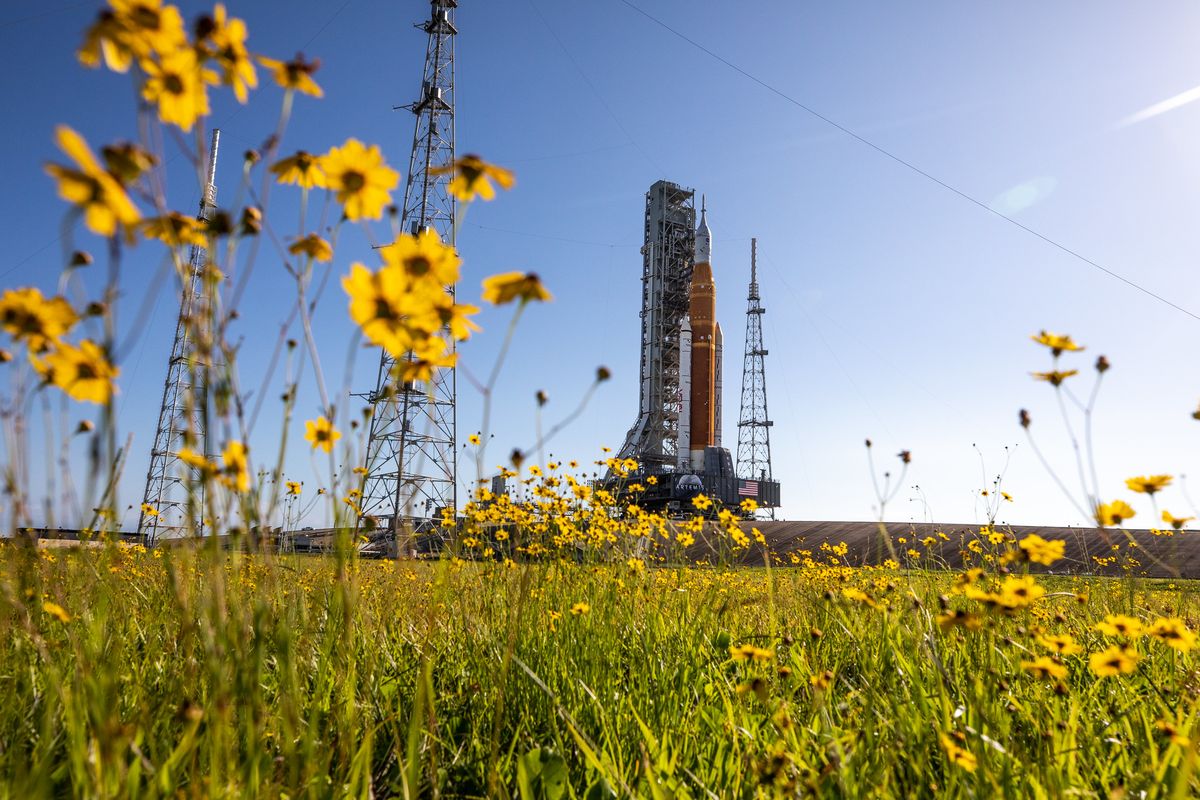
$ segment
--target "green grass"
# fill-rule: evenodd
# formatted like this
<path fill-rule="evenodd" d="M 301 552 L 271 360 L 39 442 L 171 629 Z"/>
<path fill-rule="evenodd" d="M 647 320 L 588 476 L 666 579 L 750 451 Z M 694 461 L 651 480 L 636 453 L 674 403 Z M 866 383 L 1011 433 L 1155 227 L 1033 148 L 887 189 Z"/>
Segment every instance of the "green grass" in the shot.
<path fill-rule="evenodd" d="M 1113 643 L 1091 628 L 1108 613 L 1189 618 L 1196 614 L 1195 585 L 1181 582 L 1173 589 L 1136 581 L 1048 579 L 1047 597 L 1011 616 L 989 615 L 980 631 L 938 627 L 939 606 L 977 607 L 949 590 L 953 575 L 826 567 L 782 570 L 632 569 L 622 565 L 411 563 L 232 555 L 181 549 L 142 553 L 116 547 L 48 556 L 28 548 L 7 547 L 0 562 L 0 795 L 16 798 L 77 796 L 374 797 L 769 797 L 811 793 L 825 797 L 998 796 L 1108 796 L 1122 787 L 1132 795 L 1189 797 L 1197 792 L 1194 720 L 1200 681 L 1195 658 L 1147 637 L 1135 643 L 1143 659 L 1131 676 L 1099 678 L 1088 669 L 1087 654 Z M 1062 659 L 1070 674 L 1060 684 L 1023 673 L 1020 662 L 1045 652 L 1033 638 L 1038 628 L 1074 634 L 1086 652 Z M 940 737 L 949 735 L 978 760 L 974 772 L 949 762 Z M 766 661 L 733 661 L 729 646 L 749 643 L 773 654 Z M 875 606 L 842 595 L 850 584 L 866 590 Z M 67 622 L 44 610 L 47 600 L 66 609 Z"/>

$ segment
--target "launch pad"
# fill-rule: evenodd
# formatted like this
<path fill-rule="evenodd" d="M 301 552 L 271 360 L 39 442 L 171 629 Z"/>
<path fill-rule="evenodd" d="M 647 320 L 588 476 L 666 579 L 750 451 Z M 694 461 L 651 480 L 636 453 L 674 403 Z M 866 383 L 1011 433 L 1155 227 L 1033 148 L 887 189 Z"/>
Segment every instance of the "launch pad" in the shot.
<path fill-rule="evenodd" d="M 771 475 L 763 361 L 761 318 L 756 276 L 752 270 L 739 435 L 739 466 L 722 444 L 723 332 L 716 318 L 716 282 L 713 268 L 712 238 L 703 201 L 697 225 L 694 191 L 661 179 L 646 194 L 642 305 L 639 413 L 619 452 L 619 458 L 636 460 L 637 471 L 623 479 L 610 475 L 604 482 L 609 491 L 623 495 L 633 483 L 644 488 L 636 495 L 639 506 L 680 514 L 694 511 L 691 500 L 702 493 L 713 501 L 713 509 L 740 508 L 743 500 L 753 499 L 759 508 L 770 511 L 780 505 L 780 486 Z M 740 455 L 744 448 L 749 455 L 745 462 Z"/>

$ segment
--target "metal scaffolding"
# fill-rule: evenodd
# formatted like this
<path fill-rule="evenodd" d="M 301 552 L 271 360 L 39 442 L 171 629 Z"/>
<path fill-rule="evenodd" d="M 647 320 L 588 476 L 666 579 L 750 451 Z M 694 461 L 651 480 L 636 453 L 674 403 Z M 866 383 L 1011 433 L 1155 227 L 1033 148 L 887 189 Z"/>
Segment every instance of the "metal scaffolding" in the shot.
<path fill-rule="evenodd" d="M 183 463 L 178 456 L 179 448 L 186 447 L 208 455 L 208 387 L 213 345 L 202 332 L 211 324 L 211 303 L 204 286 L 204 275 L 209 261 L 205 247 L 192 245 L 183 281 L 180 308 L 149 465 L 138 526 L 138 533 L 149 546 L 162 538 L 202 533 L 204 509 L 203 486 L 198 470 Z M 213 129 L 205 183 L 199 206 L 198 219 L 207 221 L 216 205 L 215 173 L 220 131 Z"/>
<path fill-rule="evenodd" d="M 639 417 L 629 431 L 619 452 L 620 458 L 631 458 L 656 471 L 679 468 L 688 459 L 688 444 L 679 442 L 680 420 L 683 403 L 680 375 L 681 359 L 681 334 L 689 309 L 689 291 L 695 252 L 695 224 L 694 191 L 661 179 L 651 186 L 646 196 L 643 280 Z"/>
<path fill-rule="evenodd" d="M 456 443 L 456 376 L 454 368 L 438 369 L 432 382 L 399 382 L 392 376 L 397 360 L 383 350 L 374 391 L 364 396 L 372 405 L 361 512 L 396 533 L 408 522 L 416 530 L 439 518 L 443 509 L 457 508 Z M 404 107 L 415 114 L 415 126 L 401 218 L 402 229 L 413 234 L 431 227 L 445 242 L 454 245 L 456 201 L 447 189 L 451 174 L 433 174 L 432 168 L 451 163 L 455 155 L 454 75 L 454 43 L 457 32 L 452 19 L 457 0 L 432 0 L 430 20 L 417 24 L 428 36 L 420 99 Z"/>
<path fill-rule="evenodd" d="M 763 344 L 762 317 L 765 312 L 760 300 L 756 266 L 756 239 L 751 239 L 751 274 L 749 288 L 743 369 L 737 457 L 737 475 L 744 479 L 764 482 L 772 480 L 772 475 L 769 431 L 773 424 L 768 417 L 764 358 L 768 353 Z M 770 511 L 774 519 L 774 508 Z"/>

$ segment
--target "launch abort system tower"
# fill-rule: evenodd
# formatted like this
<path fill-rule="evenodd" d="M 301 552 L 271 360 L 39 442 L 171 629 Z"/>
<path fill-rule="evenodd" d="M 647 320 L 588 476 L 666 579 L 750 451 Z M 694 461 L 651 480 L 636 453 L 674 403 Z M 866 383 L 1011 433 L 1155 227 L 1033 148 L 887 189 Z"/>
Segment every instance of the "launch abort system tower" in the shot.
<path fill-rule="evenodd" d="M 632 480 L 644 485 L 645 491 L 637 496 L 639 504 L 679 512 L 691 511 L 690 500 L 702 492 L 715 501 L 715 507 L 736 507 L 748 497 L 764 508 L 779 506 L 779 485 L 767 476 L 737 476 L 729 451 L 721 446 L 722 332 L 716 313 L 716 282 L 711 235 L 703 202 L 697 227 L 693 191 L 667 181 L 657 181 L 647 193 L 643 255 L 639 413 L 619 452 L 620 458 L 637 460 L 639 467 Z M 607 481 L 619 491 L 619 481 Z M 641 480 L 654 475 L 655 481 Z"/>

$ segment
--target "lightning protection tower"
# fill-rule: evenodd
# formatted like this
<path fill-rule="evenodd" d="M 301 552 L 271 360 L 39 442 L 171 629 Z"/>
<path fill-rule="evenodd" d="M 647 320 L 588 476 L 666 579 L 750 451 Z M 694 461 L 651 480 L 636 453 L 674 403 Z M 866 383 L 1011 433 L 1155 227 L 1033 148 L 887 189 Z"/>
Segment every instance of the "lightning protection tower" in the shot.
<path fill-rule="evenodd" d="M 210 316 L 210 300 L 204 288 L 204 274 L 209 260 L 205 247 L 193 244 L 183 279 L 180 307 L 150 460 L 138 527 L 139 536 L 150 546 L 163 537 L 202 533 L 204 499 L 200 492 L 188 490 L 202 485 L 198 471 L 180 462 L 177 453 L 184 445 L 208 454 L 208 381 L 211 362 L 211 341 L 196 348 L 196 340 Z M 215 206 L 216 188 L 214 183 L 220 131 L 213 129 L 205 181 L 197 218 L 207 222 Z"/>
<path fill-rule="evenodd" d="M 374 392 L 365 396 L 372 406 L 361 512 L 398 532 L 406 521 L 418 529 L 439 516 L 444 508 L 457 508 L 456 443 L 456 377 L 454 368 L 438 369 L 432 382 L 399 382 L 392 376 L 398 360 L 383 351 Z M 450 174 L 433 174 L 432 168 L 451 163 L 455 155 L 454 74 L 454 43 L 457 32 L 452 19 L 457 0 L 431 0 L 430 20 L 416 25 L 428 34 L 420 97 L 415 103 L 399 107 L 411 110 L 416 118 L 401 220 L 402 229 L 412 234 L 431 227 L 445 243 L 455 244 L 456 199 L 447 191 Z"/>
<path fill-rule="evenodd" d="M 739 426 L 737 458 L 737 474 L 745 480 L 763 482 L 772 481 L 772 475 L 769 431 L 773 424 L 768 417 L 764 358 L 769 352 L 764 348 L 762 329 L 762 317 L 765 312 L 760 300 L 756 268 L 756 239 L 751 239 L 751 275 L 749 288 Z M 773 519 L 774 508 L 770 511 Z"/>

